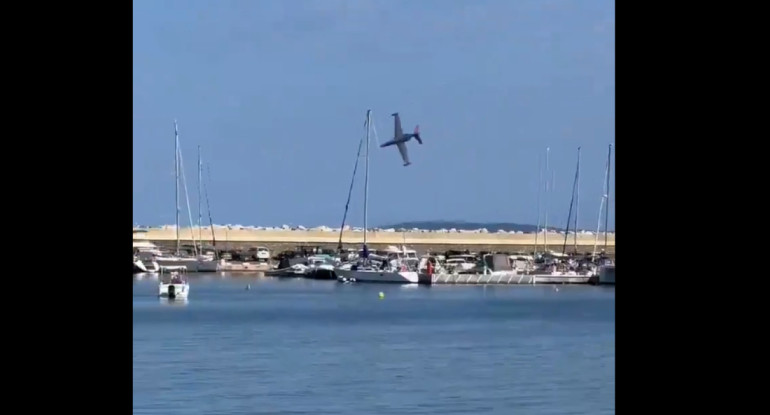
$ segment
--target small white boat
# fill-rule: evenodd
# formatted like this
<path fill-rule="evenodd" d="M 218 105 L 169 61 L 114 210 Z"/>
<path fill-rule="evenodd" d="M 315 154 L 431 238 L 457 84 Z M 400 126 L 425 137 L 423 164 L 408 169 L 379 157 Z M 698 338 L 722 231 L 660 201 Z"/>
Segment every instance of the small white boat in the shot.
<path fill-rule="evenodd" d="M 180 271 L 185 271 L 180 266 L 179 270 L 174 270 L 166 277 L 161 276 L 159 284 L 159 297 L 171 299 L 187 299 L 189 294 L 189 284 Z"/>

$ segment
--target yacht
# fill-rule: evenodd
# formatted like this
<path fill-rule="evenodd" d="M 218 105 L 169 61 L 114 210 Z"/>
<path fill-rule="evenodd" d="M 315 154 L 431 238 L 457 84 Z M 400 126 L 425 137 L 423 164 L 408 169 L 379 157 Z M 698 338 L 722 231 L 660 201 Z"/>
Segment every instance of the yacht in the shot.
<path fill-rule="evenodd" d="M 159 265 L 154 259 L 156 255 L 160 255 L 160 252 L 155 244 L 149 241 L 146 236 L 147 230 L 143 229 L 133 229 L 133 273 L 151 273 L 159 271 Z"/>

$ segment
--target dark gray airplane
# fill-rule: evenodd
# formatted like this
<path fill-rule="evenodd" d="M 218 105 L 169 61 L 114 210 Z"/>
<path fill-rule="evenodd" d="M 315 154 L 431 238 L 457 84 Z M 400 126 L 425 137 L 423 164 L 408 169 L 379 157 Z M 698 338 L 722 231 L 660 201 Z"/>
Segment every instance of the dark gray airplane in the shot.
<path fill-rule="evenodd" d="M 420 145 L 422 142 L 419 131 L 419 125 L 414 128 L 414 133 L 408 134 L 404 134 L 402 130 L 401 121 L 398 113 L 394 113 L 391 115 L 395 117 L 395 130 L 393 139 L 380 145 L 381 148 L 393 145 L 397 145 L 404 163 L 404 167 L 411 164 L 409 160 L 406 145 L 409 140 L 414 137 Z"/>

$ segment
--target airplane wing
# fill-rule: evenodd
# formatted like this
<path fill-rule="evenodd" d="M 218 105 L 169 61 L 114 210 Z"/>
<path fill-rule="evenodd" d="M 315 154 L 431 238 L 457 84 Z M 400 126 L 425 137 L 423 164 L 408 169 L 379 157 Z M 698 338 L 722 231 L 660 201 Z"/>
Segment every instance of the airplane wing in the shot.
<path fill-rule="evenodd" d="M 405 142 L 398 142 L 397 145 L 399 151 L 404 162 L 404 166 L 411 164 L 408 157 L 408 154 Z"/>
<path fill-rule="evenodd" d="M 393 115 L 395 118 L 394 120 L 395 124 L 395 128 L 394 139 L 398 139 L 402 137 L 403 135 L 402 127 L 400 117 L 398 113 L 394 113 Z M 404 154 L 403 151 L 402 154 Z"/>

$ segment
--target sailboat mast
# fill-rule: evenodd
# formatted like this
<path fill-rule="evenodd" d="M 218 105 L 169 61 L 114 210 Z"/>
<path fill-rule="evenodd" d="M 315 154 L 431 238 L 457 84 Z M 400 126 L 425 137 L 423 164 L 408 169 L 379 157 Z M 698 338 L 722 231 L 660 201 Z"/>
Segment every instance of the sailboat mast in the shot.
<path fill-rule="evenodd" d="M 609 144 L 608 151 L 607 163 L 606 184 L 606 194 L 607 202 L 605 216 L 605 243 L 604 245 L 605 253 L 607 252 L 608 238 L 608 228 L 609 208 L 610 186 L 610 168 L 611 158 L 612 144 Z"/>
<path fill-rule="evenodd" d="M 364 203 L 364 247 L 365 253 L 367 250 L 366 246 L 367 240 L 368 218 L 368 195 L 369 173 L 369 143 L 370 139 L 371 117 L 371 112 L 370 108 L 367 112 L 366 122 L 367 126 L 366 131 L 366 145 L 365 166 Z"/>
<path fill-rule="evenodd" d="M 582 148 L 578 147 L 578 156 L 577 171 L 576 186 L 575 209 L 575 214 L 574 237 L 574 250 L 577 254 L 577 238 L 579 227 L 578 229 L 579 207 L 579 200 L 580 178 L 580 169 L 581 153 L 581 149 Z"/>
<path fill-rule="evenodd" d="M 542 167 L 542 156 L 540 153 L 538 156 L 538 169 L 537 198 L 537 227 L 535 239 L 535 249 L 534 254 L 537 255 L 538 245 L 538 238 L 540 230 L 541 222 L 541 205 Z"/>
<path fill-rule="evenodd" d="M 548 252 L 548 206 L 550 205 L 549 201 L 551 200 L 550 195 L 548 191 L 548 160 L 550 157 L 551 151 L 551 147 L 546 147 L 545 150 L 545 217 L 543 225 L 543 253 Z"/>
<path fill-rule="evenodd" d="M 215 258 L 218 258 L 216 247 L 216 238 L 213 225 L 213 221 L 211 212 L 210 205 L 207 188 L 205 181 L 203 184 L 206 200 L 207 211 L 209 220 L 212 239 L 212 243 L 214 250 Z M 211 180 L 210 167 L 209 165 L 207 170 L 209 183 Z"/>
<path fill-rule="evenodd" d="M 176 236 L 176 255 L 179 255 L 180 251 L 179 218 L 179 188 L 178 184 L 179 172 L 179 160 L 178 137 L 178 131 L 177 122 L 178 121 L 174 120 L 175 144 L 175 214 Z"/>
<path fill-rule="evenodd" d="M 607 192 L 609 177 L 609 159 L 606 166 L 604 182 L 604 193 L 601 200 L 597 222 L 597 227 L 596 231 L 594 244 L 593 248 L 592 259 L 595 258 L 598 241 L 599 234 L 601 227 L 601 223 L 602 211 L 604 207 L 605 202 L 608 201 L 608 196 Z M 606 227 L 605 232 L 606 234 Z"/>
<path fill-rule="evenodd" d="M 568 241 L 568 237 L 570 229 L 570 225 L 572 221 L 572 213 L 574 204 L 576 199 L 576 195 L 578 180 L 579 171 L 580 151 L 580 147 L 578 147 L 578 158 L 573 185 L 573 189 L 570 203 L 567 221 L 567 225 L 565 231 L 564 241 L 562 250 L 562 254 L 566 254 L 566 246 Z"/>
<path fill-rule="evenodd" d="M 202 250 L 202 230 L 201 225 L 202 221 L 201 198 L 202 167 L 201 160 L 201 148 L 198 144 L 198 179 L 197 183 L 198 203 L 198 221 L 199 239 L 199 243 Z"/>

